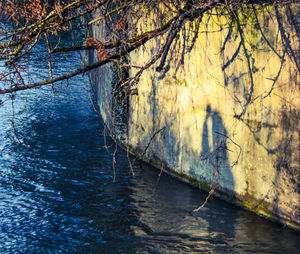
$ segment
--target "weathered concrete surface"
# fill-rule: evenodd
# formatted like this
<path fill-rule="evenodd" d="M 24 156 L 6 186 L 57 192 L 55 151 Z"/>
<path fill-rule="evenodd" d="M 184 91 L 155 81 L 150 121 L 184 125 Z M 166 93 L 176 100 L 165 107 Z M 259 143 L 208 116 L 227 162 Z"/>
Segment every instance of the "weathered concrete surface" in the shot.
<path fill-rule="evenodd" d="M 187 23 L 176 43 L 166 64 L 170 66 L 167 73 L 157 73 L 155 65 L 143 73 L 136 87 L 139 93 L 129 97 L 127 121 L 127 136 L 126 143 L 134 153 L 142 154 L 151 140 L 144 159 L 159 167 L 163 166 L 182 178 L 209 190 L 208 185 L 217 189 L 216 193 L 227 200 L 237 203 L 265 216 L 279 220 L 292 227 L 299 229 L 300 221 L 300 51 L 300 4 L 276 6 L 248 6 L 234 14 L 234 19 L 228 12 L 217 10 L 211 15 L 205 15 L 198 30 L 195 22 Z M 105 121 L 109 123 L 114 110 L 111 105 L 112 97 L 112 70 L 107 66 L 93 73 L 101 114 Z M 153 40 L 143 47 L 130 54 L 129 63 L 141 66 L 149 60 L 162 41 Z M 159 10 L 155 15 L 151 14 L 141 20 L 140 27 L 153 27 L 153 17 L 165 11 Z M 196 33 L 197 37 L 194 46 L 191 41 Z M 95 28 L 95 35 L 100 36 L 99 29 Z M 135 70 L 130 68 L 129 73 L 134 76 Z M 183 59 L 181 59 L 183 49 L 185 50 Z"/>

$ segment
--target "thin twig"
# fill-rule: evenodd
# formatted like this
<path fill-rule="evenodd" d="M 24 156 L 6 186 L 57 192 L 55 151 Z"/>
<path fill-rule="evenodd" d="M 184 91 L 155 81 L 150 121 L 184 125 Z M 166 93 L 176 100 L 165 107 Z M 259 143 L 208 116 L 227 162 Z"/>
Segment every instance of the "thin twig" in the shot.
<path fill-rule="evenodd" d="M 45 40 L 46 38 L 46 43 L 48 50 L 48 61 L 49 75 L 51 80 L 53 79 L 52 70 L 52 56 L 51 52 L 52 52 L 50 43 L 47 32 L 44 32 Z M 55 93 L 55 89 L 54 91 L 53 83 L 51 83 L 51 89 L 53 93 L 54 95 Z"/>
<path fill-rule="evenodd" d="M 116 155 L 118 146 L 115 142 L 115 149 L 113 155 L 113 175 L 114 173 L 113 182 L 117 181 L 116 180 Z"/>
<path fill-rule="evenodd" d="M 205 200 L 202 205 L 197 208 L 193 210 L 193 212 L 197 212 L 205 206 L 209 200 L 209 199 L 213 194 L 216 188 L 215 186 L 213 187 L 212 187 L 208 195 L 207 195 Z"/>

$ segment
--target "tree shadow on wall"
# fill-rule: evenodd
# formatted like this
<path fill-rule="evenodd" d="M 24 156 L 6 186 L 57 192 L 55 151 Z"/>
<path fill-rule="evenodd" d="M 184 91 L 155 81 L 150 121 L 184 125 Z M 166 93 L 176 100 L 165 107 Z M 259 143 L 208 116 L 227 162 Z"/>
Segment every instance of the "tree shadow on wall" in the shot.
<path fill-rule="evenodd" d="M 206 111 L 206 115 L 205 120 L 203 124 L 202 143 L 202 148 L 200 156 L 200 159 L 204 165 L 205 169 L 208 173 L 206 178 L 211 177 L 210 184 L 213 187 L 221 187 L 221 189 L 225 189 L 231 193 L 234 189 L 234 181 L 228 157 L 228 150 L 227 146 L 228 142 L 228 133 L 218 112 L 212 111 L 211 106 L 207 105 Z"/>
<path fill-rule="evenodd" d="M 300 156 L 300 111 L 295 109 L 293 110 L 282 110 L 280 126 L 282 130 L 282 139 L 275 153 L 276 158 L 275 162 L 276 174 L 274 181 L 275 199 L 275 211 L 278 215 L 288 219 L 294 220 L 298 223 L 300 223 L 300 199 L 296 200 L 294 197 L 300 197 L 300 170 L 299 166 Z M 287 197 L 292 197 L 289 201 Z"/>

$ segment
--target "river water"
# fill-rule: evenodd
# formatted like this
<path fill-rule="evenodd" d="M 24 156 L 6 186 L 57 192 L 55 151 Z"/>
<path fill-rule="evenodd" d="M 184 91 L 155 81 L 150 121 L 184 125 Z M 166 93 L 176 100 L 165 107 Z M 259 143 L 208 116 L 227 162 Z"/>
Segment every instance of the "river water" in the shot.
<path fill-rule="evenodd" d="M 193 209 L 202 204 L 207 194 L 163 174 L 159 177 L 159 171 L 144 164 L 134 166 L 135 178 L 130 175 L 126 153 L 118 149 L 115 181 L 112 167 L 114 144 L 109 136 L 105 135 L 99 114 L 94 111 L 90 98 L 87 80 L 79 76 L 72 80 L 67 88 L 65 83 L 55 85 L 55 95 L 46 87 L 19 93 L 13 102 L 6 95 L 5 102 L 0 108 L 0 253 L 255 253 L 299 253 L 300 235 L 293 231 L 265 220 L 255 215 L 214 198 L 199 212 L 195 214 L 190 213 Z M 25 63 L 30 67 L 31 79 L 38 80 L 48 75 L 47 66 L 39 61 L 40 53 Z M 76 55 L 61 55 L 55 59 L 58 70 L 62 73 L 61 67 L 74 68 L 73 63 L 78 62 Z M 105 144 L 112 147 L 108 151 L 104 148 Z"/>

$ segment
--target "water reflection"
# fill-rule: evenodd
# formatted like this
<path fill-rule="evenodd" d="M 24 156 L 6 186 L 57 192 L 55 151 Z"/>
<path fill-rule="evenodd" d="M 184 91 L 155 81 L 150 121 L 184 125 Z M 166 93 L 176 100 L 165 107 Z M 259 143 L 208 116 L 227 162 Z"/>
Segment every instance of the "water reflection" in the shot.
<path fill-rule="evenodd" d="M 87 81 L 76 79 L 68 89 L 64 84 L 56 86 L 56 95 L 51 94 L 50 88 L 37 89 L 29 94 L 22 92 L 14 102 L 15 112 L 15 123 L 17 138 L 11 128 L 11 103 L 5 103 L 0 109 L 1 124 L 0 137 L 0 253 L 194 253 L 245 253 L 250 252 L 279 253 L 284 250 L 290 253 L 296 252 L 299 245 L 299 235 L 292 231 L 278 226 L 246 212 L 230 206 L 222 201 L 213 199 L 197 214 L 189 213 L 205 200 L 206 194 L 165 175 L 158 177 L 158 171 L 143 164 L 135 168 L 136 177 L 130 177 L 126 154 L 120 150 L 117 156 L 117 180 L 113 183 L 112 155 L 114 147 L 108 152 L 103 148 L 104 142 L 101 121 L 92 108 L 86 87 L 81 85 Z M 113 145 L 108 135 L 105 142 Z"/>

